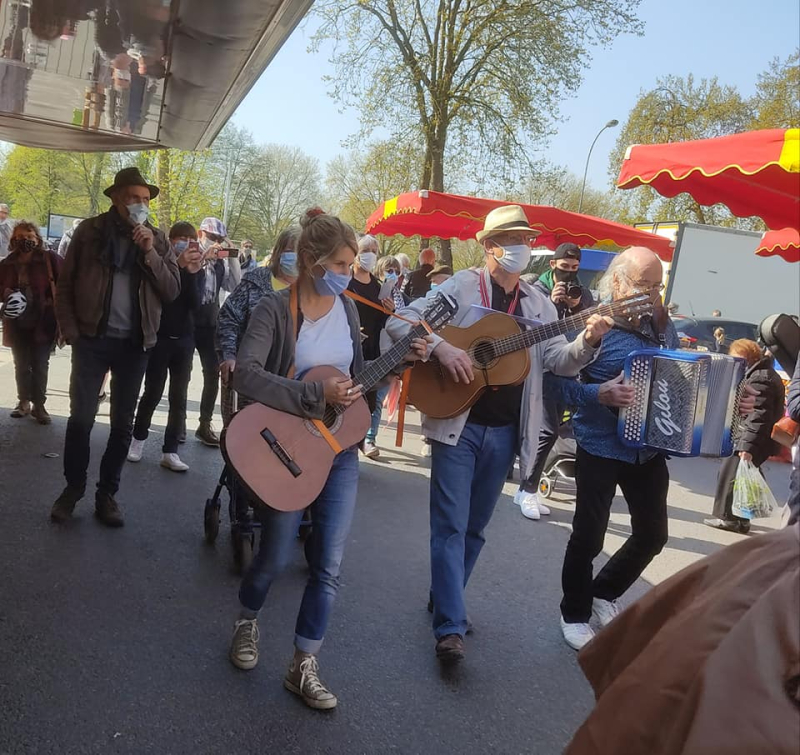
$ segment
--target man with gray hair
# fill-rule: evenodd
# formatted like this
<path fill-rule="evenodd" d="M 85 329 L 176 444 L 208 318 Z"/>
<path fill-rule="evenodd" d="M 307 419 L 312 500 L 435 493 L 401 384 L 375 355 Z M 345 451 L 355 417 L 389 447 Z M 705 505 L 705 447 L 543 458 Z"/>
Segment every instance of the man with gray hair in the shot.
<path fill-rule="evenodd" d="M 9 252 L 9 244 L 11 236 L 13 232 L 14 223 L 9 216 L 9 208 L 7 204 L 0 204 L 0 259 L 5 258 Z"/>
<path fill-rule="evenodd" d="M 436 259 L 435 251 L 431 248 L 421 250 L 418 261 L 418 268 L 409 275 L 403 292 L 412 300 L 421 298 L 427 295 L 430 290 L 430 281 L 428 277 L 429 273 L 433 270 Z"/>
<path fill-rule="evenodd" d="M 678 348 L 678 334 L 658 298 L 653 317 L 620 322 L 605 338 L 597 359 L 582 369 L 580 382 L 555 377 L 564 404 L 575 408 L 573 423 L 577 447 L 576 481 L 577 489 L 573 530 L 568 543 L 562 573 L 561 627 L 565 642 L 578 651 L 595 635 L 589 623 L 593 614 L 601 626 L 607 625 L 618 613 L 617 599 L 638 579 L 644 569 L 667 543 L 667 497 L 669 478 L 665 456 L 652 450 L 630 448 L 620 441 L 617 434 L 618 409 L 632 404 L 635 388 L 622 384 L 622 371 L 626 357 L 635 349 L 659 347 Z M 616 300 L 637 292 L 657 295 L 663 290 L 661 261 L 653 252 L 643 247 L 632 247 L 617 256 L 600 282 L 599 291 L 602 302 Z M 612 503 L 618 485 L 621 489 L 631 514 L 631 536 L 593 579 L 593 561 L 602 549 Z"/>

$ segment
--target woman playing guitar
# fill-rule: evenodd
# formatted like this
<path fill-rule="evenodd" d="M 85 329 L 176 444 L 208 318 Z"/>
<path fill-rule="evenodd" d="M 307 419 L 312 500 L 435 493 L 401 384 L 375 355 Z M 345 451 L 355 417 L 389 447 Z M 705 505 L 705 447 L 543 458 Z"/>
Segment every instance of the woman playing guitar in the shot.
<path fill-rule="evenodd" d="M 333 377 L 321 382 L 304 382 L 298 379 L 310 369 L 327 364 L 352 377 L 364 367 L 360 341 L 360 322 L 354 302 L 342 295 L 350 280 L 349 270 L 359 250 L 354 231 L 338 219 L 317 208 L 306 211 L 297 245 L 298 281 L 291 288 L 264 296 L 253 312 L 239 351 L 232 385 L 243 396 L 283 412 L 317 421 L 324 417 L 326 404 L 348 405 L 363 400 L 361 387 L 349 377 Z M 283 685 L 314 709 L 330 709 L 337 705 L 337 697 L 320 681 L 317 654 L 321 647 L 339 583 L 340 567 L 355 507 L 358 477 L 357 447 L 353 446 L 337 454 L 322 492 L 311 506 L 313 529 L 307 549 L 310 573 L 295 627 L 295 652 Z M 256 508 L 262 523 L 260 546 L 251 567 L 243 579 L 239 593 L 241 607 L 230 650 L 231 663 L 247 671 L 258 663 L 258 635 L 257 618 L 271 585 L 293 555 L 301 512 L 282 512 L 263 505 Z M 425 354 L 425 339 L 416 339 L 409 360 Z"/>

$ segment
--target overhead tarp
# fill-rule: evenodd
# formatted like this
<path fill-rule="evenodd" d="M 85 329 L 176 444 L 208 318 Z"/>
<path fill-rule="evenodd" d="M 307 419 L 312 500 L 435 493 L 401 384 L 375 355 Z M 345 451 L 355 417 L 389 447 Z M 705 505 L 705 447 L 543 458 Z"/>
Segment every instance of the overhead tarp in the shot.
<path fill-rule="evenodd" d="M 175 0 L 168 2 L 109 2 L 96 5 L 12 2 L 0 2 L 0 39 L 5 40 L 0 59 L 0 139 L 28 146 L 67 150 L 108 151 L 170 147 L 190 150 L 208 147 L 312 4 L 312 0 Z"/>
<path fill-rule="evenodd" d="M 423 190 L 399 195 L 382 203 L 366 221 L 366 232 L 371 234 L 435 236 L 441 238 L 474 239 L 477 232 L 483 228 L 486 216 L 491 210 L 511 202 L 472 197 Z M 622 247 L 644 245 L 664 259 L 670 259 L 672 253 L 669 239 L 652 233 L 604 219 L 547 206 L 520 204 L 532 228 L 542 231 L 535 244 L 553 250 L 561 243 L 571 242 L 583 247 L 594 247 L 607 243 Z"/>
<path fill-rule="evenodd" d="M 797 228 L 800 223 L 800 128 L 753 131 L 710 139 L 651 145 L 633 145 L 628 148 L 617 183 L 619 189 L 629 189 L 644 185 L 650 186 L 663 196 L 672 198 L 683 192 L 689 193 L 700 205 L 724 204 L 738 217 L 758 216 L 772 229 Z"/>

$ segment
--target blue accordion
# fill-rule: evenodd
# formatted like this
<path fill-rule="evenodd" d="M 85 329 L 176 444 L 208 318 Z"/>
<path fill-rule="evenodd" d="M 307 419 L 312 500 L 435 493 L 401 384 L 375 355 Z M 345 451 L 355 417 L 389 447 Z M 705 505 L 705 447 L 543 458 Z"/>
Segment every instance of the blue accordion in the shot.
<path fill-rule="evenodd" d="M 624 383 L 636 388 L 634 404 L 619 411 L 618 434 L 624 445 L 640 448 L 646 447 L 671 455 L 687 457 L 702 456 L 720 457 L 732 455 L 739 422 L 738 406 L 746 365 L 743 359 L 703 352 L 645 349 L 632 352 L 625 361 Z"/>

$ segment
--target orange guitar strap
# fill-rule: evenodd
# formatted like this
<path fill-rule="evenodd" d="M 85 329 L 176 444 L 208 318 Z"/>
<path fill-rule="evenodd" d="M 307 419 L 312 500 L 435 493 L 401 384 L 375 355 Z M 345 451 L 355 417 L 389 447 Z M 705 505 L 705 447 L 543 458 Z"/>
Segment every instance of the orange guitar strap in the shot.
<path fill-rule="evenodd" d="M 353 300 L 361 303 L 383 313 L 396 318 L 413 325 L 422 324 L 430 334 L 432 331 L 424 320 L 412 320 L 399 315 L 394 312 L 390 311 L 381 305 L 375 303 L 356 293 L 349 290 L 345 290 L 344 295 Z"/>
<path fill-rule="evenodd" d="M 322 437 L 328 444 L 335 454 L 341 453 L 343 449 L 321 419 L 312 419 L 311 421 Z M 290 308 L 295 339 L 299 337 L 299 299 L 296 285 L 290 286 Z M 290 379 L 294 379 L 295 369 L 294 363 L 292 364 L 287 375 Z"/>

